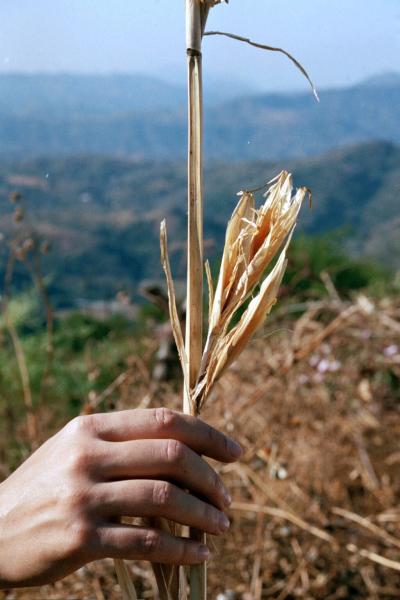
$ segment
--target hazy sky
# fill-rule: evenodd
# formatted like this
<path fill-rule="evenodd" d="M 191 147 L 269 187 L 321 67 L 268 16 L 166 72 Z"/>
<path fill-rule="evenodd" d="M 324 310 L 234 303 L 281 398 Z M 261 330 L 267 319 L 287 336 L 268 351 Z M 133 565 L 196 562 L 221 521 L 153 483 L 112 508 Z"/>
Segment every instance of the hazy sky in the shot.
<path fill-rule="evenodd" d="M 0 71 L 137 72 L 160 76 L 167 80 L 184 81 L 184 0 L 0 0 Z M 349 84 L 382 71 L 400 71 L 400 0 L 231 0 L 230 5 L 221 5 L 212 10 L 208 28 L 234 32 L 271 45 L 281 45 L 302 61 L 319 87 Z M 264 89 L 305 88 L 307 84 L 284 57 L 259 51 L 227 39 L 207 38 L 205 42 L 205 69 L 215 78 L 246 82 Z"/>

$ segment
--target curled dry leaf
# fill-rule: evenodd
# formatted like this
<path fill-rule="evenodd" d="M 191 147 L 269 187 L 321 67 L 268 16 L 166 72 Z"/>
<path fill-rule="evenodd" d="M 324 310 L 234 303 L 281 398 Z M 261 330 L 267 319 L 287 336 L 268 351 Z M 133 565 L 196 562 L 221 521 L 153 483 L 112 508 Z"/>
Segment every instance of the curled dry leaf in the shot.
<path fill-rule="evenodd" d="M 215 36 L 213 35 L 223 36 L 242 42 L 249 44 L 249 45 L 263 50 L 281 53 L 287 57 L 295 66 L 299 70 L 309 83 L 313 92 L 315 99 L 319 102 L 319 98 L 317 90 L 308 73 L 302 64 L 291 54 L 287 51 L 285 49 L 255 42 L 248 38 L 235 34 L 229 32 L 215 31 L 207 31 L 202 35 L 209 36 Z"/>
<path fill-rule="evenodd" d="M 200 375 L 193 397 L 199 410 L 215 382 L 223 372 L 239 355 L 255 333 L 261 326 L 276 300 L 278 292 L 286 267 L 286 253 L 302 202 L 309 190 L 301 187 L 294 195 L 291 175 L 283 170 L 271 183 L 265 195 L 265 203 L 256 211 L 253 193 L 248 191 L 242 192 L 238 203 L 227 226 L 225 243 L 214 301 L 210 313 L 208 334 L 202 360 Z M 232 318 L 243 305 L 259 284 L 260 288 L 237 324 L 231 327 Z M 286 244 L 273 268 L 266 277 L 265 274 L 272 261 L 286 240 Z"/>
<path fill-rule="evenodd" d="M 190 398 L 188 373 L 188 360 L 185 348 L 182 331 L 177 310 L 175 289 L 172 276 L 169 259 L 167 243 L 167 233 L 165 220 L 162 220 L 160 227 L 160 244 L 162 265 L 166 276 L 168 296 L 170 320 L 175 342 L 180 360 L 183 374 L 185 388 L 189 398 Z"/>
<path fill-rule="evenodd" d="M 217 285 L 214 294 L 209 266 L 205 266 L 209 285 L 209 327 L 201 364 L 200 374 L 196 386 L 190 390 L 190 397 L 198 413 L 211 389 L 223 372 L 239 355 L 262 324 L 276 301 L 279 289 L 286 267 L 286 253 L 302 203 L 309 190 L 303 187 L 293 195 L 292 176 L 284 170 L 277 177 L 270 181 L 264 203 L 256 210 L 253 192 L 247 191 L 241 192 L 239 201 L 227 225 L 224 248 Z M 182 334 L 176 325 L 174 291 L 166 249 L 165 223 L 161 227 L 163 265 L 166 272 L 170 305 L 171 319 L 184 373 L 185 383 L 187 388 L 187 360 L 184 353 Z M 236 324 L 232 324 L 233 318 L 253 293 L 254 296 Z M 272 269 L 271 264 L 280 250 L 280 254 Z"/>
<path fill-rule="evenodd" d="M 215 382 L 226 368 L 239 356 L 255 333 L 263 324 L 267 315 L 276 301 L 280 285 L 287 265 L 286 252 L 289 240 L 286 245 L 273 269 L 263 282 L 259 292 L 252 300 L 242 316 L 238 324 L 225 335 L 218 336 L 204 373 L 204 381 L 200 382 L 195 394 L 196 403 L 201 406 Z"/>

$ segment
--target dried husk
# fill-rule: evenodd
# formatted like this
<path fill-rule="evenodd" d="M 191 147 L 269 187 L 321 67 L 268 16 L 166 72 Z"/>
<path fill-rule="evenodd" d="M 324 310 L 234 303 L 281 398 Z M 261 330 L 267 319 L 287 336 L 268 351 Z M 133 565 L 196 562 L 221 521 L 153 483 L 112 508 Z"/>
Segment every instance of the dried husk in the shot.
<path fill-rule="evenodd" d="M 213 306 L 210 312 L 208 333 L 203 355 L 199 379 L 194 394 L 196 404 L 200 406 L 222 372 L 238 355 L 261 324 L 275 301 L 276 293 L 285 270 L 285 255 L 288 242 L 271 274 L 263 281 L 267 269 L 285 241 L 290 239 L 303 200 L 308 191 L 306 188 L 300 188 L 293 197 L 292 176 L 284 170 L 270 182 L 270 186 L 265 195 L 265 203 L 256 211 L 253 192 L 241 192 L 240 199 L 228 223 L 223 254 Z M 262 281 L 261 290 L 253 301 L 237 326 L 227 334 L 233 316 Z M 244 328 L 243 318 L 249 319 L 250 314 L 254 315 Z M 251 326 L 258 322 L 257 327 Z"/>
<path fill-rule="evenodd" d="M 259 293 L 255 296 L 242 316 L 238 324 L 227 334 L 218 339 L 206 370 L 205 382 L 200 382 L 197 393 L 195 393 L 195 400 L 201 407 L 215 383 L 226 368 L 239 356 L 258 329 L 262 327 L 266 317 L 277 300 L 278 291 L 287 265 L 286 255 L 287 243 L 276 264 L 271 272 L 262 283 Z"/>
<path fill-rule="evenodd" d="M 242 269 L 230 265 L 230 271 L 236 276 L 230 284 L 230 288 L 223 307 L 215 306 L 215 315 L 213 310 L 212 325 L 216 324 L 221 319 L 226 322 L 251 293 L 260 280 L 268 266 L 284 242 L 296 221 L 303 200 L 307 192 L 306 188 L 300 188 L 292 198 L 292 183 L 291 176 L 288 172 L 282 171 L 265 194 L 266 200 L 258 211 L 253 211 L 252 219 L 242 218 L 242 226 L 239 234 L 233 243 L 237 250 L 229 252 L 235 261 L 235 254 L 240 252 L 241 256 Z"/>
<path fill-rule="evenodd" d="M 278 176 L 269 182 L 270 187 L 264 195 L 265 201 L 259 209 L 255 209 L 254 193 L 247 191 L 241 192 L 239 201 L 227 225 L 223 255 L 215 294 L 209 266 L 206 262 L 206 272 L 209 288 L 209 328 L 203 353 L 199 378 L 195 386 L 190 386 L 190 403 L 199 411 L 216 381 L 240 354 L 254 335 L 262 326 L 276 300 L 287 262 L 286 255 L 301 205 L 309 190 L 303 187 L 298 189 L 294 195 L 291 175 L 283 170 Z M 167 253 L 165 223 L 161 230 L 163 263 L 167 278 L 171 318 L 180 356 L 184 356 L 183 342 L 176 315 L 175 298 Z M 254 296 L 237 324 L 232 327 L 232 319 L 252 293 Z M 186 359 L 181 360 L 187 386 Z M 270 268 L 279 250 L 279 256 L 274 266 Z"/>

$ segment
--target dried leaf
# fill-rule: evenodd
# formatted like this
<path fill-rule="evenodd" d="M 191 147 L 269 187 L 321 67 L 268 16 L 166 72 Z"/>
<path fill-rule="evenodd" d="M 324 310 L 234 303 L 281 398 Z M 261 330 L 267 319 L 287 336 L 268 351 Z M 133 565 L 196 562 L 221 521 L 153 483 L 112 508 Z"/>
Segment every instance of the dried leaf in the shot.
<path fill-rule="evenodd" d="M 124 561 L 120 559 L 115 559 L 114 564 L 119 584 L 122 592 L 122 596 L 123 600 L 137 600 L 137 596 L 136 591 L 129 572 L 126 565 Z"/>
<path fill-rule="evenodd" d="M 217 35 L 224 36 L 235 40 L 246 43 L 257 48 L 269 51 L 281 53 L 288 57 L 298 70 L 302 73 L 309 83 L 312 89 L 314 96 L 319 103 L 319 97 L 316 89 L 311 79 L 306 70 L 298 60 L 292 55 L 288 52 L 282 48 L 261 44 L 257 42 L 253 42 L 251 39 L 241 36 L 227 32 L 217 31 L 209 31 L 202 34 L 206 36 Z"/>
<path fill-rule="evenodd" d="M 262 325 L 268 313 L 275 302 L 286 265 L 286 251 L 291 238 L 302 203 L 309 190 L 301 187 L 293 196 L 292 176 L 284 170 L 279 175 L 270 181 L 268 191 L 264 194 L 265 200 L 259 210 L 255 209 L 253 193 L 259 190 L 241 192 L 239 201 L 228 223 L 223 254 L 213 306 L 209 316 L 209 327 L 199 375 L 193 397 L 198 410 L 221 374 L 239 355 L 254 334 Z M 261 288 L 244 313 L 238 324 L 228 332 L 233 316 L 254 291 L 262 280 Z M 284 243 L 286 244 L 269 276 L 265 276 L 269 266 Z"/>
<path fill-rule="evenodd" d="M 251 302 L 238 323 L 227 335 L 219 337 L 214 346 L 204 377 L 195 390 L 195 399 L 200 406 L 204 403 L 204 399 L 210 392 L 214 384 L 222 374 L 225 369 L 238 357 L 256 332 L 263 324 L 267 315 L 276 301 L 278 292 L 286 267 L 286 253 L 291 237 L 291 231 L 285 247 L 273 269 L 263 282 L 259 292 Z"/>
<path fill-rule="evenodd" d="M 184 384 L 189 398 L 190 396 L 188 374 L 188 360 L 185 348 L 181 326 L 176 305 L 176 295 L 169 260 L 167 244 L 167 233 L 165 220 L 163 220 L 160 226 L 160 237 L 161 259 L 162 265 L 166 276 L 168 296 L 170 320 L 175 342 L 180 360 L 183 374 Z"/>
<path fill-rule="evenodd" d="M 156 579 L 159 596 L 159 600 L 174 600 L 179 597 L 180 579 L 180 575 L 179 566 L 159 563 L 151 563 L 152 568 Z M 173 522 L 163 518 L 151 517 L 153 518 L 146 518 L 142 520 L 146 527 L 148 527 L 161 530 L 172 536 L 180 536 L 180 526 Z"/>
<path fill-rule="evenodd" d="M 290 234 L 288 241 L 276 264 L 271 272 L 262 283 L 259 293 L 255 296 L 242 316 L 239 322 L 224 340 L 226 347 L 226 360 L 219 361 L 216 371 L 215 377 L 218 378 L 223 369 L 229 366 L 238 356 L 242 351 L 258 329 L 263 325 L 266 317 L 275 303 L 277 298 L 279 288 L 287 265 L 286 252 L 292 234 Z"/>
<path fill-rule="evenodd" d="M 214 290 L 212 276 L 209 262 L 208 259 L 205 263 L 205 269 L 208 287 L 208 294 L 209 316 L 209 323 L 211 319 L 211 315 L 214 301 Z"/>
<path fill-rule="evenodd" d="M 224 249 L 214 301 L 212 315 L 210 321 L 210 328 L 212 329 L 218 324 L 224 307 L 224 303 L 233 283 L 231 274 L 235 273 L 235 266 L 237 265 L 239 253 L 239 239 L 243 239 L 247 238 L 246 231 L 249 227 L 249 220 L 254 209 L 254 198 L 252 194 L 247 193 L 243 193 L 228 223 L 226 232 Z"/>

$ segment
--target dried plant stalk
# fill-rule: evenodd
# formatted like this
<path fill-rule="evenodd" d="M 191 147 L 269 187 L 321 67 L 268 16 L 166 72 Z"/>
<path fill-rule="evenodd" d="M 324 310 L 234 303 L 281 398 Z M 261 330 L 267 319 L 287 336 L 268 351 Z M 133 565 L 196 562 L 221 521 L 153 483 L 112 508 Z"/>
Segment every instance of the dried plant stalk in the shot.
<path fill-rule="evenodd" d="M 184 596 L 180 593 L 180 588 L 184 589 L 180 581 L 180 567 L 175 565 L 152 563 L 153 571 L 156 579 L 159 597 L 159 600 L 184 600 Z M 175 523 L 162 518 L 150 518 L 143 521 L 151 527 L 162 530 L 171 535 L 176 536 L 181 534 L 181 526 Z"/>
<path fill-rule="evenodd" d="M 4 303 L 3 312 L 4 321 L 13 345 L 16 359 L 21 381 L 26 415 L 26 425 L 29 444 L 33 451 L 38 445 L 38 425 L 34 409 L 29 372 L 23 347 L 16 328 L 9 314 L 7 303 Z"/>
<path fill-rule="evenodd" d="M 165 221 L 161 225 L 161 238 L 162 260 L 167 279 L 170 317 L 181 361 L 185 384 L 185 394 L 191 414 L 199 414 L 213 386 L 222 374 L 239 355 L 263 324 L 267 315 L 276 301 L 279 288 L 287 265 L 286 254 L 303 200 L 309 192 L 307 188 L 300 188 L 294 195 L 291 175 L 284 170 L 272 181 L 265 195 L 265 201 L 257 211 L 253 192 L 241 192 L 239 201 L 228 224 L 217 287 L 214 294 L 210 270 L 206 262 L 206 272 L 209 285 L 209 325 L 206 344 L 202 355 L 200 371 L 194 384 L 188 377 L 187 366 L 189 359 L 183 346 L 182 334 L 176 312 L 174 287 L 168 257 Z M 203 566 L 190 568 L 190 598 L 194 600 L 206 598 L 206 572 Z M 233 325 L 233 319 L 239 309 L 244 311 L 238 322 Z M 203 540 L 203 534 L 191 531 L 192 539 Z M 246 303 L 250 295 L 254 295 L 246 308 Z M 275 263 L 273 259 L 280 253 Z"/>
<path fill-rule="evenodd" d="M 286 252 L 302 201 L 308 190 L 302 187 L 292 198 L 291 176 L 283 171 L 271 184 L 266 203 L 256 212 L 252 191 L 244 192 L 228 224 L 220 273 L 215 294 L 208 262 L 206 268 L 209 293 L 209 325 L 206 344 L 203 352 L 202 332 L 203 318 L 203 151 L 202 62 L 201 45 L 210 8 L 227 0 L 185 0 L 186 12 L 186 36 L 188 84 L 188 228 L 186 329 L 184 342 L 177 311 L 174 286 L 168 257 L 165 221 L 161 225 L 161 248 L 162 262 L 167 279 L 170 319 L 182 367 L 184 382 L 183 409 L 185 413 L 197 416 L 214 384 L 224 371 L 238 356 L 254 334 L 261 326 L 275 301 L 286 266 Z M 161 595 L 165 599 L 179 595 L 180 600 L 186 599 L 186 582 L 182 570 L 155 565 L 154 569 Z M 206 564 L 189 568 L 190 600 L 206 600 Z M 124 563 L 118 560 L 116 569 L 125 600 L 135 600 L 136 594 Z M 246 38 L 223 32 L 209 32 L 208 35 L 224 35 L 263 49 L 284 52 L 308 79 L 316 95 L 315 89 L 307 73 L 300 63 L 284 50 L 255 43 Z M 231 327 L 232 318 L 253 292 L 259 283 L 260 289 L 243 314 L 238 324 Z M 270 274 L 264 279 L 265 271 L 286 239 L 286 244 Z M 205 534 L 191 529 L 189 535 L 194 540 L 206 542 Z M 170 526 L 166 521 L 159 526 Z"/>
<path fill-rule="evenodd" d="M 223 0 L 186 0 L 186 42 L 188 66 L 188 227 L 186 329 L 184 346 L 176 309 L 174 288 L 168 258 L 165 222 L 161 226 L 161 238 L 162 260 L 167 279 L 171 323 L 182 366 L 184 381 L 183 411 L 197 416 L 214 383 L 239 354 L 262 323 L 275 301 L 286 266 L 286 251 L 306 189 L 300 190 L 293 199 L 290 174 L 283 172 L 273 181 L 266 201 L 259 211 L 255 211 L 253 194 L 249 192 L 244 193 L 229 223 L 218 286 L 214 294 L 210 270 L 207 264 L 206 269 L 209 291 L 209 327 L 205 349 L 202 344 L 203 302 L 203 164 L 202 141 L 203 125 L 202 102 L 202 66 L 201 45 L 209 10 Z M 207 595 L 206 586 L 206 564 L 189 568 L 190 600 L 205 600 Z M 232 318 L 262 279 L 265 271 L 286 239 L 287 243 L 270 274 L 262 283 L 260 291 L 247 308 L 238 324 L 229 330 Z M 206 539 L 203 533 L 191 529 L 189 534 L 192 539 L 205 543 Z"/>
<path fill-rule="evenodd" d="M 203 218 L 202 147 L 201 70 L 201 55 L 188 55 L 189 93 L 189 138 L 188 161 L 188 268 L 187 291 L 186 340 L 185 344 L 189 363 L 189 385 L 193 387 L 197 379 L 202 353 L 202 318 L 203 296 Z M 190 401 L 185 394 L 184 412 L 192 412 Z"/>
<path fill-rule="evenodd" d="M 195 387 L 199 372 L 202 354 L 203 292 L 203 152 L 202 145 L 203 123 L 202 90 L 202 67 L 201 42 L 209 9 L 215 2 L 201 3 L 197 0 L 186 0 L 186 41 L 188 68 L 188 245 L 187 260 L 188 266 L 187 275 L 186 332 L 185 348 L 188 359 L 188 368 L 189 390 L 184 388 L 183 411 L 190 414 L 198 414 L 189 391 Z M 189 568 L 190 600 L 205 600 L 207 595 L 206 574 L 206 564 Z M 190 529 L 189 536 L 193 539 L 205 543 L 205 533 Z"/>
<path fill-rule="evenodd" d="M 124 561 L 120 559 L 115 559 L 114 564 L 119 584 L 122 592 L 122 596 L 123 600 L 137 600 L 137 596 L 135 588 L 128 570 L 126 565 Z"/>

